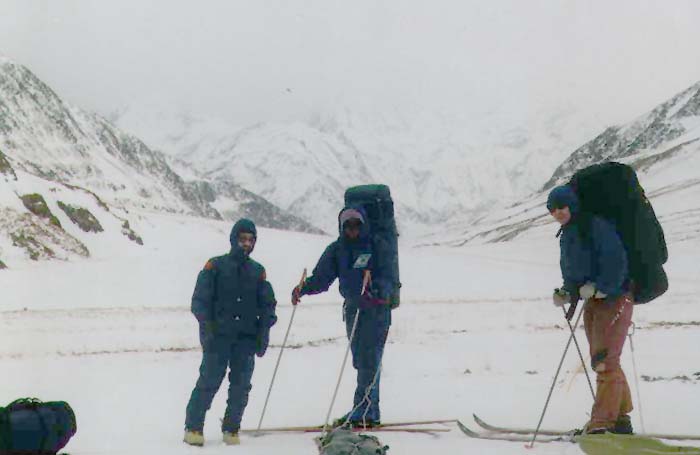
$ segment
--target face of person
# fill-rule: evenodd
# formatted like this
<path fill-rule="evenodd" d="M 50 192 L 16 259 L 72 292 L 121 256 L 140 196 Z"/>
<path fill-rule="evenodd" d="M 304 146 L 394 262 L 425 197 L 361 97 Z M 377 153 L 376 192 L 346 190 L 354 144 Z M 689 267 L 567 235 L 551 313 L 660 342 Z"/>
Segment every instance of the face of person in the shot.
<path fill-rule="evenodd" d="M 568 206 L 553 208 L 550 214 L 563 226 L 569 223 L 571 219 L 571 214 L 570 210 Z"/>
<path fill-rule="evenodd" d="M 344 223 L 343 231 L 345 236 L 348 240 L 355 240 L 359 238 L 360 234 L 361 224 L 362 224 L 359 220 L 355 219 L 350 219 Z"/>
<path fill-rule="evenodd" d="M 251 253 L 255 244 L 256 239 L 252 233 L 242 232 L 238 234 L 238 244 L 245 253 L 247 255 Z"/>

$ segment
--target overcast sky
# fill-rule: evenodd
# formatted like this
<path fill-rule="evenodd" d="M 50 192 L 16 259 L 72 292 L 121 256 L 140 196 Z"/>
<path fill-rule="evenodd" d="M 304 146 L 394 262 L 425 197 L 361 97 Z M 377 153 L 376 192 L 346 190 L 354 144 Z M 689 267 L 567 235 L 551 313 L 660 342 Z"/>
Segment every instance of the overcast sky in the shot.
<path fill-rule="evenodd" d="M 368 100 L 379 109 L 408 103 L 474 112 L 520 105 L 556 105 L 566 102 L 600 113 L 611 122 L 626 122 L 700 79 L 700 1 L 584 0 L 379 1 L 291 0 L 268 1 L 82 0 L 0 0 L 0 54 L 26 65 L 67 99 L 83 107 L 105 113 L 131 105 L 156 105 L 223 117 L 238 123 L 306 118 L 311 112 L 329 110 L 349 100 Z"/>

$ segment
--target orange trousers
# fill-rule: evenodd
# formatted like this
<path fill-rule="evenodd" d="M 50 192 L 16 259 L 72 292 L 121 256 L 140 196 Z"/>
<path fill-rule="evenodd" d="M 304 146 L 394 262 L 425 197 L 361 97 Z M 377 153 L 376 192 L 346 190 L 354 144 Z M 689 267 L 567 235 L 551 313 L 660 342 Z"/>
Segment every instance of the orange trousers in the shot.
<path fill-rule="evenodd" d="M 596 398 L 592 408 L 591 417 L 588 428 L 593 429 L 603 428 L 612 429 L 620 416 L 628 414 L 633 408 L 630 390 L 624 373 L 620 365 L 620 357 L 632 318 L 633 308 L 633 302 L 630 295 L 626 294 L 620 297 L 612 304 L 608 303 L 603 299 L 589 299 L 585 305 L 584 314 L 584 325 L 587 338 L 589 343 L 592 365 L 597 375 L 597 385 Z"/>

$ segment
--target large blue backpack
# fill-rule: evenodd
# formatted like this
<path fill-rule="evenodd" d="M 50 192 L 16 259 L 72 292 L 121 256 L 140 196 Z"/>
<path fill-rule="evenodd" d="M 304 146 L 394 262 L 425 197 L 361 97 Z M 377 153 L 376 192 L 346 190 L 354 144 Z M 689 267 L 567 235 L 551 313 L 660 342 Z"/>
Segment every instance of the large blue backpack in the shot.
<path fill-rule="evenodd" d="M 369 219 L 373 255 L 372 260 L 372 281 L 373 291 L 379 298 L 388 300 L 392 308 L 398 307 L 400 303 L 400 287 L 398 249 L 398 234 L 394 214 L 394 206 L 388 186 L 379 184 L 355 186 L 347 189 L 344 196 L 345 206 L 361 206 Z"/>
<path fill-rule="evenodd" d="M 16 400 L 4 408 L 0 407 L 0 454 L 5 455 L 53 455 L 63 448 L 77 431 L 75 415 L 70 406 L 65 402 L 43 402 L 37 399 L 26 398 Z"/>

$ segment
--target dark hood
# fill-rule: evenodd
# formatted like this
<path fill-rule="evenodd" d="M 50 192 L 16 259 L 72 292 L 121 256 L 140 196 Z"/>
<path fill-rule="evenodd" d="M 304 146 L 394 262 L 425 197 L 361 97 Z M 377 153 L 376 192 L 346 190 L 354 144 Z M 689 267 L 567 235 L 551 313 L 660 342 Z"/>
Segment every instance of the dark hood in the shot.
<path fill-rule="evenodd" d="M 237 221 L 234 225 L 231 231 L 230 236 L 231 251 L 235 253 L 242 253 L 242 249 L 238 246 L 238 242 L 237 240 L 239 233 L 244 232 L 252 233 L 257 240 L 257 230 L 254 222 L 246 218 L 242 218 Z M 255 245 L 253 245 L 254 250 Z"/>

